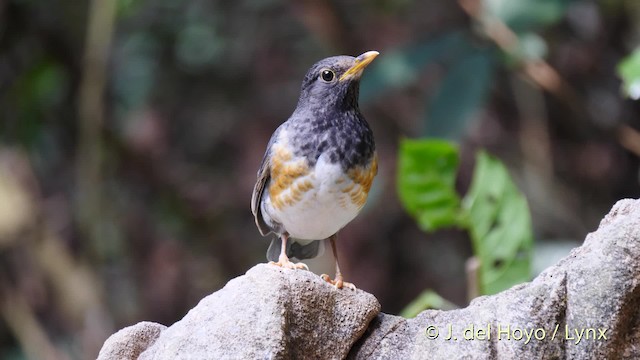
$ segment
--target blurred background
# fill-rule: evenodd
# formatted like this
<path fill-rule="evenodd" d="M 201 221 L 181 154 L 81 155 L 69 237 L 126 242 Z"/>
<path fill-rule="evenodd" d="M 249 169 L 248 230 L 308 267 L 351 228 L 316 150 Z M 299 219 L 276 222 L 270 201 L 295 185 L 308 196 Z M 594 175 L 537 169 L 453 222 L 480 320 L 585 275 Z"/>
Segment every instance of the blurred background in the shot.
<path fill-rule="evenodd" d="M 640 38 L 640 2 L 633 0 L 570 1 L 566 0 L 292 1 L 139 0 L 75 1 L 0 0 L 0 359 L 94 359 L 105 338 L 118 329 L 146 319 L 168 325 L 178 320 L 197 302 L 264 259 L 269 240 L 258 235 L 249 205 L 258 166 L 272 131 L 289 116 L 295 106 L 302 77 L 313 63 L 328 56 L 378 50 L 381 54 L 363 76 L 360 105 L 375 134 L 381 167 L 365 211 L 341 232 L 339 248 L 345 278 L 378 297 L 384 312 L 396 314 L 423 290 L 429 287 L 459 306 L 467 305 L 464 263 L 472 253 L 467 233 L 453 229 L 425 235 L 401 207 L 396 190 L 396 160 L 400 138 L 436 137 L 457 141 L 463 154 L 456 184 L 461 194 L 468 190 L 476 149 L 484 148 L 504 162 L 529 203 L 534 228 L 537 272 L 579 244 L 619 198 L 640 197 L 640 106 L 626 97 L 616 70 L 618 63 L 633 51 Z M 314 273 L 334 272 L 330 250 L 309 265 Z"/>

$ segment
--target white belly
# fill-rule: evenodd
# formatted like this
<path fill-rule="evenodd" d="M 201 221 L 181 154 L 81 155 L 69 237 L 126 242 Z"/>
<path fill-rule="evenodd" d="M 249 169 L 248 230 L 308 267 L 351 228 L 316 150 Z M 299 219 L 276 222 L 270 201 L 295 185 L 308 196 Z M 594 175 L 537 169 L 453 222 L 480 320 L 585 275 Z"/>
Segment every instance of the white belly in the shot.
<path fill-rule="evenodd" d="M 322 155 L 318 160 L 314 171 L 295 181 L 300 182 L 310 181 L 313 186 L 310 190 L 306 191 L 299 200 L 288 206 L 275 207 L 270 198 L 265 199 L 263 211 L 274 220 L 282 225 L 291 236 L 298 239 L 311 240 L 320 240 L 330 237 L 356 217 L 361 207 L 353 203 L 349 194 L 345 189 L 352 189 L 360 185 L 355 184 L 346 176 L 342 172 L 339 164 L 330 164 Z M 289 190 L 285 190 L 279 196 L 287 197 Z"/>

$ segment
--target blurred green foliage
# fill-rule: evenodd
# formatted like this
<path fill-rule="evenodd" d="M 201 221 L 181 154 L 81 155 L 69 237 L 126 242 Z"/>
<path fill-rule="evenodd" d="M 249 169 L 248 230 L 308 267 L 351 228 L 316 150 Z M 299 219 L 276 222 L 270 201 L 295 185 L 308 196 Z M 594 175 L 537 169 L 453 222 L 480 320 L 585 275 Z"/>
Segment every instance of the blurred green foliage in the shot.
<path fill-rule="evenodd" d="M 480 263 L 478 275 L 478 286 L 481 294 L 493 294 L 530 279 L 533 236 L 532 235 L 531 217 L 526 200 L 512 181 L 506 168 L 500 161 L 483 152 L 479 152 L 476 158 L 476 165 L 470 189 L 461 202 L 456 192 L 455 179 L 459 161 L 459 151 L 455 145 L 439 140 L 403 140 L 399 151 L 398 192 L 404 208 L 413 216 L 424 231 L 433 231 L 452 226 L 467 230 L 472 241 L 474 253 Z"/>
<path fill-rule="evenodd" d="M 445 299 L 437 293 L 429 289 L 424 291 L 414 300 L 403 309 L 399 314 L 401 316 L 405 318 L 414 318 L 421 312 L 428 309 L 452 310 L 457 308 L 457 306 Z"/>
<path fill-rule="evenodd" d="M 34 64 L 17 82 L 9 95 L 16 107 L 20 109 L 20 120 L 17 124 L 16 133 L 21 143 L 29 147 L 36 146 L 42 139 L 43 132 L 46 128 L 45 123 L 50 113 L 57 111 L 64 98 L 69 85 L 65 70 L 57 63 L 51 59 L 44 59 Z"/>
<path fill-rule="evenodd" d="M 362 82 L 361 101 L 365 103 L 374 100 L 391 89 L 411 85 L 420 79 L 421 72 L 431 65 L 444 65 L 444 72 L 434 93 L 427 93 L 425 101 L 424 124 L 422 135 L 426 137 L 459 140 L 476 112 L 484 106 L 496 80 L 496 74 L 500 67 L 511 68 L 528 59 L 543 59 L 547 54 L 547 45 L 545 40 L 537 33 L 561 20 L 572 0 L 524 0 L 520 1 L 498 0 L 483 0 L 482 10 L 476 20 L 490 26 L 498 22 L 507 26 L 513 34 L 511 47 L 502 52 L 492 43 L 478 40 L 473 34 L 459 31 L 446 32 L 442 34 L 405 47 L 387 52 L 368 71 Z M 507 37 L 511 34 L 501 34 Z"/>
<path fill-rule="evenodd" d="M 483 16 L 487 17 L 491 17 L 499 19 L 518 34 L 522 34 L 533 31 L 538 31 L 542 30 L 546 27 L 553 25 L 561 20 L 568 6 L 573 0 L 520 0 L 516 1 L 508 0 L 483 0 Z"/>
<path fill-rule="evenodd" d="M 478 109 L 482 107 L 486 100 L 493 80 L 493 75 L 496 65 L 495 51 L 490 48 L 471 48 L 470 53 L 459 57 L 452 63 L 440 85 L 438 90 L 427 103 L 425 135 L 431 137 L 453 139 L 459 139 L 464 132 L 467 123 Z"/>
<path fill-rule="evenodd" d="M 381 95 L 393 88 L 408 85 L 420 78 L 419 74 L 428 66 L 447 62 L 446 71 L 435 94 L 427 94 L 425 113 L 426 125 L 423 131 L 425 135 L 436 138 L 459 139 L 473 113 L 483 105 L 491 88 L 498 54 L 492 46 L 475 41 L 471 35 L 461 32 L 450 32 L 408 47 L 388 52 L 367 71 L 367 76 L 362 79 L 361 101 L 365 103 L 377 99 Z"/>
<path fill-rule="evenodd" d="M 467 35 L 459 30 L 445 33 L 415 44 L 386 52 L 367 69 L 367 76 L 364 76 L 361 82 L 360 101 L 365 103 L 375 99 L 394 88 L 407 86 L 418 79 L 419 73 L 428 65 L 442 60 L 462 51 L 470 45 Z"/>
<path fill-rule="evenodd" d="M 635 51 L 626 57 L 618 64 L 617 71 L 618 75 L 623 79 L 623 91 L 625 95 L 635 100 L 640 99 L 640 49 L 636 49 Z"/>

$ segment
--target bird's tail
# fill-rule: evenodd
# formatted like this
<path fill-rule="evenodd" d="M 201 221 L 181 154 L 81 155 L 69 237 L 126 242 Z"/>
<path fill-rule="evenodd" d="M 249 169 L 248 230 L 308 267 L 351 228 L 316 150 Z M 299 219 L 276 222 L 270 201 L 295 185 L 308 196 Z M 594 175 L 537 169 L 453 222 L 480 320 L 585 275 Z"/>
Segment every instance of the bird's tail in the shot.
<path fill-rule="evenodd" d="M 293 258 L 301 260 L 314 258 L 324 253 L 324 241 L 312 240 L 302 240 L 290 238 L 288 239 L 286 253 L 289 258 Z M 281 239 L 278 237 L 274 237 L 267 251 L 267 260 L 277 262 L 280 254 L 282 243 Z"/>

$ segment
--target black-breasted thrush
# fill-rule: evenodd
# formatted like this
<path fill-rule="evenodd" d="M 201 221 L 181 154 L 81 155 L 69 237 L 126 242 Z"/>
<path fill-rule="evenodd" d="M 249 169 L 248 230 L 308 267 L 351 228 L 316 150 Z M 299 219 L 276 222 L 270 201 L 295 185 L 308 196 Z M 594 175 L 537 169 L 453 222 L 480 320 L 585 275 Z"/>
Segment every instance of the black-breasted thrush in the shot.
<path fill-rule="evenodd" d="M 259 231 L 264 236 L 272 232 L 278 235 L 281 241 L 274 238 L 267 252 L 267 258 L 275 265 L 292 269 L 307 268 L 304 264 L 290 262 L 289 256 L 302 260 L 317 256 L 321 248 L 319 240 L 330 239 L 336 263 L 336 275 L 334 280 L 323 274 L 324 279 L 339 288 L 354 285 L 344 282 L 338 263 L 336 244 L 337 232 L 355 218 L 365 203 L 374 178 L 377 173 L 377 158 L 372 131 L 359 110 L 358 102 L 360 78 L 364 69 L 379 53 L 375 51 L 369 51 L 357 57 L 337 56 L 324 59 L 313 65 L 304 78 L 297 107 L 289 119 L 278 127 L 271 138 L 257 175 L 257 181 L 253 192 L 251 206 Z"/>

